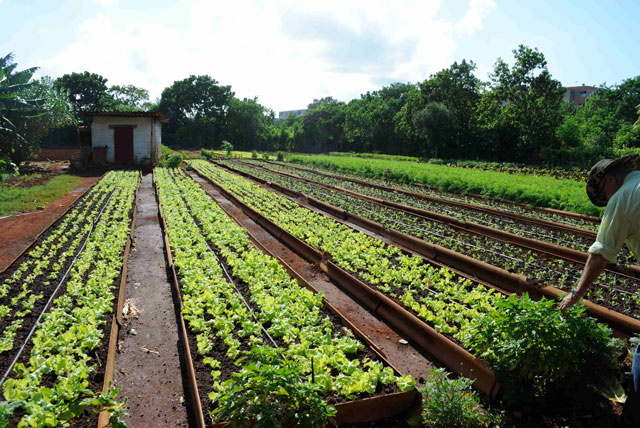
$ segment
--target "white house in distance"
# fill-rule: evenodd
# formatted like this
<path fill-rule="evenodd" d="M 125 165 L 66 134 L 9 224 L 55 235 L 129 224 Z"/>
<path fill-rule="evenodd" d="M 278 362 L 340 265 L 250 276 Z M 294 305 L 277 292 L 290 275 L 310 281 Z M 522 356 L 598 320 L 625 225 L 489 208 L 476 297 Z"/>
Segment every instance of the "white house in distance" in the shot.
<path fill-rule="evenodd" d="M 156 165 L 160 157 L 161 151 L 161 123 L 168 122 L 160 112 L 139 112 L 85 112 L 86 116 L 91 117 L 90 134 L 90 139 L 85 137 L 80 138 L 81 149 L 87 154 L 82 158 L 90 157 L 91 163 L 98 165 L 109 164 L 147 164 Z M 88 146 L 90 140 L 90 151 Z"/>

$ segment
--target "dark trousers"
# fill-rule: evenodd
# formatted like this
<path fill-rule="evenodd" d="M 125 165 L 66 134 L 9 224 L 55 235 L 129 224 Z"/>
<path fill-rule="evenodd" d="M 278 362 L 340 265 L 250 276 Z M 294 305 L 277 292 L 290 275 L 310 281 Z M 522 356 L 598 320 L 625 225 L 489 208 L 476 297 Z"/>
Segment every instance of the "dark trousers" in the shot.
<path fill-rule="evenodd" d="M 633 360 L 632 371 L 634 391 L 631 391 L 624 406 L 619 425 L 620 427 L 629 428 L 640 428 L 640 345 L 637 346 Z"/>

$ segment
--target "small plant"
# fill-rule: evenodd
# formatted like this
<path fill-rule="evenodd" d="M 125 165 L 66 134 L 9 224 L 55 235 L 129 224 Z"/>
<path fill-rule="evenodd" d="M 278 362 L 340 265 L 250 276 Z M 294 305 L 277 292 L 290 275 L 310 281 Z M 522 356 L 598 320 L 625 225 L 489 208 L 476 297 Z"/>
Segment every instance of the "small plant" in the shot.
<path fill-rule="evenodd" d="M 216 157 L 215 151 L 202 148 L 201 151 L 201 156 L 206 159 L 209 160 L 210 160 Z"/>
<path fill-rule="evenodd" d="M 300 378 L 301 369 L 300 364 L 285 356 L 283 359 L 279 352 L 284 350 L 271 348 L 267 346 L 255 346 L 236 363 L 242 363 L 242 369 L 231 378 L 223 383 L 223 392 L 215 397 L 213 401 L 218 406 L 211 414 L 216 421 L 228 421 L 232 427 L 247 427 L 252 426 L 256 428 L 269 427 L 326 427 L 328 422 L 336 426 L 332 417 L 337 412 L 325 402 L 319 394 L 319 386 Z"/>
<path fill-rule="evenodd" d="M 506 400 L 542 397 L 553 389 L 581 384 L 586 381 L 595 386 L 606 382 L 617 367 L 616 355 L 622 350 L 619 340 L 612 338 L 610 329 L 585 316 L 586 308 L 581 304 L 571 307 L 564 316 L 558 309 L 555 302 L 545 299 L 533 302 L 526 293 L 520 299 L 513 295 L 495 302 L 496 309 L 475 320 L 461 338 L 465 347 L 492 365 L 503 383 Z"/>
<path fill-rule="evenodd" d="M 18 166 L 14 163 L 7 157 L 2 157 L 0 160 L 0 182 L 15 175 L 19 175 L 19 171 Z"/>
<path fill-rule="evenodd" d="M 472 388 L 472 380 L 465 378 L 449 379 L 449 374 L 442 369 L 431 369 L 432 376 L 423 387 L 417 389 L 423 396 L 423 407 L 421 415 L 409 421 L 413 426 L 421 425 L 433 428 L 476 428 L 487 427 L 500 422 L 500 417 L 492 415 L 481 408 L 477 393 Z"/>
<path fill-rule="evenodd" d="M 174 155 L 172 155 L 166 162 L 166 166 L 170 168 L 175 168 L 179 167 L 182 162 L 182 158 L 183 157 L 178 154 Z"/>
<path fill-rule="evenodd" d="M 221 145 L 221 149 L 226 151 L 225 155 L 227 158 L 231 158 L 232 157 L 233 145 L 229 142 L 225 140 L 223 140 Z"/>
<path fill-rule="evenodd" d="M 258 159 L 259 157 L 258 152 L 255 150 L 253 150 L 251 155 L 252 159 Z"/>
<path fill-rule="evenodd" d="M 264 160 L 269 160 L 269 157 L 268 152 L 267 154 L 266 152 L 262 154 L 263 161 Z"/>
<path fill-rule="evenodd" d="M 277 162 L 278 161 L 283 162 L 285 159 L 285 153 L 282 151 L 278 151 L 276 155 Z"/>

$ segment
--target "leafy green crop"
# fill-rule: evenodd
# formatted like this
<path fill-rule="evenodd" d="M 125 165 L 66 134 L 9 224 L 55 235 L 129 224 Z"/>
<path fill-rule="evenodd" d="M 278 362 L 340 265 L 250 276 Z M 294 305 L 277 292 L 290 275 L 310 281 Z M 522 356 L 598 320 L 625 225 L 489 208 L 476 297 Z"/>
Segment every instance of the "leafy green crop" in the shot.
<path fill-rule="evenodd" d="M 506 399 L 522 399 L 526 397 L 543 397 L 550 389 L 562 386 L 566 388 L 585 382 L 596 384 L 618 367 L 614 357 L 620 350 L 619 342 L 612 339 L 611 332 L 607 327 L 585 316 L 586 307 L 577 305 L 569 309 L 565 317 L 558 309 L 556 303 L 545 299 L 533 301 L 525 293 L 520 299 L 515 296 L 496 302 L 496 310 L 476 319 L 464 333 L 461 338 L 466 347 L 492 365 L 498 374 L 504 386 Z"/>
<path fill-rule="evenodd" d="M 523 175 L 419 163 L 415 162 L 356 158 L 348 157 L 296 155 L 291 157 L 289 161 L 321 166 L 341 171 L 349 171 L 376 178 L 388 178 L 405 183 L 418 183 L 433 186 L 443 190 L 464 193 L 472 193 L 545 207 L 560 209 L 590 215 L 599 215 L 602 210 L 591 203 L 585 193 L 584 183 L 571 180 L 558 179 L 546 176 Z"/>

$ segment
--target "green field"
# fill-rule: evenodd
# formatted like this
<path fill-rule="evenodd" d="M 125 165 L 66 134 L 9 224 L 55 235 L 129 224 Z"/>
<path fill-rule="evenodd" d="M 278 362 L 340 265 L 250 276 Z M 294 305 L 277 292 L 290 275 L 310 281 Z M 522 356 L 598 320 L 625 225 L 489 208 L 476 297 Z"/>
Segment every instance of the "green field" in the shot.
<path fill-rule="evenodd" d="M 509 173 L 413 162 L 376 159 L 366 159 L 354 157 L 312 155 L 294 155 L 289 159 L 293 162 L 319 166 L 341 171 L 355 172 L 369 177 L 386 178 L 406 183 L 417 183 L 436 187 L 442 190 L 463 193 L 471 193 L 544 207 L 549 207 L 579 213 L 598 216 L 602 210 L 591 203 L 586 194 L 584 183 L 579 181 L 542 176 Z"/>
<path fill-rule="evenodd" d="M 0 184 L 0 216 L 5 216 L 23 212 L 29 212 L 45 206 L 52 201 L 61 197 L 80 184 L 82 180 L 80 177 L 65 175 L 58 175 L 43 184 L 27 187 L 16 187 L 5 184 Z"/>

